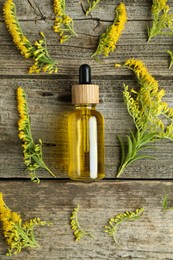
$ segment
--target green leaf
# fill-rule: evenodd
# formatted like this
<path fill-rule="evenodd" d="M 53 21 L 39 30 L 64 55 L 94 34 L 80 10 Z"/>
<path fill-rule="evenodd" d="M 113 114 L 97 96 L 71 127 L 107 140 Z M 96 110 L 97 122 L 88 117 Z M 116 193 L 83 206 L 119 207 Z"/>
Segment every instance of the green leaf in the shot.
<path fill-rule="evenodd" d="M 128 150 L 126 158 L 126 162 L 127 161 L 131 158 L 132 158 L 133 146 L 130 136 L 126 135 L 128 143 Z"/>
<path fill-rule="evenodd" d="M 148 158 L 156 160 L 157 158 L 153 156 L 145 155 L 139 155 L 137 156 L 128 163 L 128 165 L 131 164 L 131 163 L 136 161 L 139 160 Z"/>
<path fill-rule="evenodd" d="M 138 152 L 142 150 L 151 149 L 157 149 L 157 148 L 151 145 L 147 145 L 140 147 L 138 150 Z"/>
<path fill-rule="evenodd" d="M 170 56 L 170 61 L 169 68 L 170 70 L 173 64 L 173 55 L 172 51 L 168 50 L 167 52 Z"/>
<path fill-rule="evenodd" d="M 121 148 L 121 163 L 122 165 L 125 159 L 125 149 L 124 144 L 120 136 L 118 134 L 117 137 L 119 141 Z"/>
<path fill-rule="evenodd" d="M 163 209 L 167 209 L 167 200 L 168 198 L 166 193 L 165 192 L 164 197 L 162 203 L 162 205 Z"/>
<path fill-rule="evenodd" d="M 162 211 L 166 211 L 173 210 L 173 206 L 169 207 L 168 206 L 168 197 L 166 193 L 165 193 L 163 198 L 162 205 L 163 208 Z"/>
<path fill-rule="evenodd" d="M 132 138 L 133 147 L 136 146 L 136 139 L 134 134 L 132 130 L 130 128 L 129 130 L 131 134 Z"/>
<path fill-rule="evenodd" d="M 155 133 L 151 132 L 153 133 L 148 133 L 144 135 L 141 139 L 139 144 L 138 145 L 139 149 L 142 145 L 143 146 L 147 143 L 151 142 L 154 137 L 156 137 L 156 133 L 154 132 Z"/>

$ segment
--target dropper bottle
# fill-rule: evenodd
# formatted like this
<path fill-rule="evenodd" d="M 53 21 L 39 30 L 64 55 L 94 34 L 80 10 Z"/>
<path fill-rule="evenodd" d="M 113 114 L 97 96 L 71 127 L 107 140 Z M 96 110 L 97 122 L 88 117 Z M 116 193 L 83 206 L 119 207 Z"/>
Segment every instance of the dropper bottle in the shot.
<path fill-rule="evenodd" d="M 99 179 L 105 178 L 104 167 L 104 119 L 101 113 L 96 110 L 96 106 L 99 102 L 99 86 L 91 84 L 91 70 L 90 65 L 84 64 L 79 67 L 79 85 L 72 85 L 72 102 L 75 106 L 75 111 L 70 114 L 68 120 L 68 128 L 69 150 L 69 154 L 68 175 L 72 180 L 83 181 L 93 181 Z"/>

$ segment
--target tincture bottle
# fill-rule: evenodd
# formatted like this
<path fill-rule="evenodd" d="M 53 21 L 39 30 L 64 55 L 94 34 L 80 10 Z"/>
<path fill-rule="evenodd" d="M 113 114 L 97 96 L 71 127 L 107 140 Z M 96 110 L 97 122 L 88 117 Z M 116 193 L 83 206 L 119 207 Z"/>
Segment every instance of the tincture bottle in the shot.
<path fill-rule="evenodd" d="M 96 110 L 96 106 L 99 102 L 99 86 L 91 83 L 91 70 L 90 65 L 84 64 L 79 67 L 79 85 L 72 85 L 72 102 L 75 106 L 75 111 L 70 114 L 68 120 L 68 129 L 69 149 L 69 153 L 68 176 L 73 180 L 91 182 L 105 177 L 104 168 L 104 119 L 101 113 Z"/>

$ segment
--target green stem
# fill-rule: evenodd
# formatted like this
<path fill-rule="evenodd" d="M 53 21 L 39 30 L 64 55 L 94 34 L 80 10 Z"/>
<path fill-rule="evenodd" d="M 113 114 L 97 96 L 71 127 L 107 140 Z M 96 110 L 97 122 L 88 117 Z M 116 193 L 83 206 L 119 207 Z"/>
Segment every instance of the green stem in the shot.
<path fill-rule="evenodd" d="M 43 161 L 44 167 L 44 169 L 48 171 L 55 179 L 56 177 L 52 171 L 48 168 L 44 162 Z"/>
<path fill-rule="evenodd" d="M 99 0 L 94 1 L 91 5 L 90 3 L 90 7 L 86 10 L 86 17 L 93 9 L 94 11 L 95 6 L 101 1 Z"/>
<path fill-rule="evenodd" d="M 114 233 L 112 237 L 113 237 L 115 244 L 120 247 L 120 245 L 117 241 L 116 237 L 116 233 Z"/>
<path fill-rule="evenodd" d="M 46 170 L 55 178 L 56 178 L 56 177 L 53 173 L 47 166 L 41 158 L 37 156 L 34 156 L 32 157 L 35 162 L 42 168 Z"/>
<path fill-rule="evenodd" d="M 69 30 L 71 33 L 72 34 L 76 36 L 77 38 L 78 36 L 71 26 L 70 25 L 66 25 L 66 26 Z"/>
<path fill-rule="evenodd" d="M 165 211 L 173 210 L 173 206 L 172 207 L 168 207 L 161 210 L 164 212 Z"/>
<path fill-rule="evenodd" d="M 89 232 L 85 232 L 85 235 L 87 235 L 96 240 L 96 237 L 93 235 L 91 235 L 93 234 Z"/>
<path fill-rule="evenodd" d="M 45 55 L 43 56 L 42 57 L 38 59 L 38 61 L 46 64 L 51 64 L 55 63 L 50 57 L 46 57 Z"/>
<path fill-rule="evenodd" d="M 129 161 L 125 161 L 119 168 L 118 170 L 117 177 L 118 179 L 122 173 L 125 169 L 129 163 Z"/>

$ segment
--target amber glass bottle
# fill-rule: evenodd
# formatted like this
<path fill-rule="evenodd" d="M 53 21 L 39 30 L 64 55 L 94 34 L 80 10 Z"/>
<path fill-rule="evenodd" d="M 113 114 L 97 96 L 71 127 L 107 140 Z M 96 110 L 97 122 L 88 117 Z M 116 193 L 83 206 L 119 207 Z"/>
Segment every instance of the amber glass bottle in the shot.
<path fill-rule="evenodd" d="M 92 181 L 104 178 L 105 175 L 104 170 L 104 119 L 101 113 L 96 110 L 96 104 L 99 103 L 99 89 L 98 85 L 91 84 L 91 70 L 88 64 L 82 64 L 79 70 L 79 85 L 72 85 L 72 102 L 75 106 L 75 111 L 70 114 L 68 120 L 68 127 L 69 149 L 69 157 L 68 174 L 71 179 L 81 181 Z"/>

